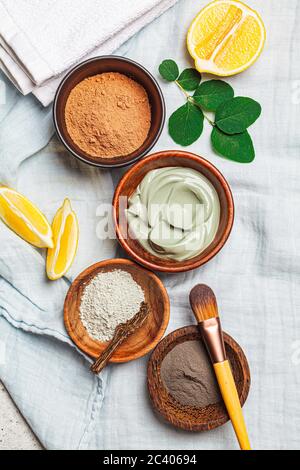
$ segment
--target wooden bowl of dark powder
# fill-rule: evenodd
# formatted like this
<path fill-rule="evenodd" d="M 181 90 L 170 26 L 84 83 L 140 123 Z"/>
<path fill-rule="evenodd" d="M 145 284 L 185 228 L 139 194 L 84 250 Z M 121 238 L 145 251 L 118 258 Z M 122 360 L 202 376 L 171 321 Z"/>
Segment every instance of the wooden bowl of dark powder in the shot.
<path fill-rule="evenodd" d="M 218 427 L 230 420 L 223 403 L 213 369 L 197 326 L 189 326 L 177 330 L 171 333 L 160 342 L 152 354 L 148 366 L 148 389 L 154 409 L 173 425 L 179 428 L 190 431 L 207 431 Z M 230 362 L 242 406 L 243 406 L 248 396 L 250 385 L 250 372 L 247 360 L 240 346 L 228 334 L 224 333 L 224 337 L 227 355 Z"/>

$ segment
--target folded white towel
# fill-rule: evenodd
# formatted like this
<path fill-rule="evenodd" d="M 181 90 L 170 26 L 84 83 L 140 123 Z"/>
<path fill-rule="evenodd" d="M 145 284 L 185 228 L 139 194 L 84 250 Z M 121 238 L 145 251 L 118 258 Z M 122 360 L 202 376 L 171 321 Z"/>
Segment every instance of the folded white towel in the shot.
<path fill-rule="evenodd" d="M 97 55 L 110 54 L 128 39 L 174 4 L 177 0 L 45 0 L 0 0 L 0 67 L 19 90 L 24 94 L 33 93 L 46 106 L 51 102 L 62 76 L 73 66 L 80 61 Z"/>

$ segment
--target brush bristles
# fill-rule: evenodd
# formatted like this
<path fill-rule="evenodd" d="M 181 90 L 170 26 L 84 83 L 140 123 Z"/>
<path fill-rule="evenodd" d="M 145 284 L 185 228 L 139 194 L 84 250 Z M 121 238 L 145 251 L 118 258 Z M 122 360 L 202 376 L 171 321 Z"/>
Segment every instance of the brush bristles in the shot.
<path fill-rule="evenodd" d="M 202 322 L 209 319 L 218 317 L 218 310 L 216 298 L 212 289 L 207 286 L 203 284 L 199 284 L 193 288 L 190 294 L 190 303 L 198 322 Z"/>

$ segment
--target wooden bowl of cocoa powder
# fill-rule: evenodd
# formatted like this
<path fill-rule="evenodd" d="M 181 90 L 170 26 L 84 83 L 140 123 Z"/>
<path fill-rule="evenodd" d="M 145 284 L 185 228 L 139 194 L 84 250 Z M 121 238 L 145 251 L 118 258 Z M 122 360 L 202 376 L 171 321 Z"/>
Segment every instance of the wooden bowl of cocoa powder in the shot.
<path fill-rule="evenodd" d="M 85 61 L 77 66 L 64 78 L 57 91 L 54 103 L 53 114 L 56 131 L 59 138 L 70 153 L 80 160 L 94 166 L 108 168 L 125 166 L 137 161 L 148 153 L 156 143 L 162 131 L 165 120 L 165 102 L 160 88 L 154 77 L 141 65 L 127 58 L 115 56 L 102 56 Z"/>

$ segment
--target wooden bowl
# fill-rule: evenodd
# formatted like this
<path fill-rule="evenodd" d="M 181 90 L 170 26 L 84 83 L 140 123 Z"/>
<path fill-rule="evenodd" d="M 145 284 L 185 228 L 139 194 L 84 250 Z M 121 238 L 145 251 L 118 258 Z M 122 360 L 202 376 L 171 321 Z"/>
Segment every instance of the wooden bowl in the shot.
<path fill-rule="evenodd" d="M 125 271 L 131 274 L 133 278 L 143 289 L 145 296 L 145 300 L 150 307 L 150 313 L 145 323 L 118 348 L 112 357 L 111 362 L 119 363 L 126 362 L 136 359 L 145 355 L 155 347 L 164 334 L 168 324 L 170 311 L 169 298 L 166 290 L 162 283 L 155 274 L 144 269 L 137 265 L 133 262 L 125 259 L 113 259 L 100 262 L 88 268 L 76 278 L 70 288 L 66 297 L 64 308 L 64 316 L 65 326 L 70 337 L 78 347 L 88 355 L 94 358 L 98 358 L 102 351 L 107 347 L 108 343 L 95 340 L 91 338 L 82 323 L 80 318 L 79 311 L 80 303 L 84 288 L 91 280 L 94 276 L 101 272 L 109 272 L 118 269 Z"/>
<path fill-rule="evenodd" d="M 114 213 L 114 219 L 118 240 L 129 256 L 139 263 L 152 270 L 156 271 L 173 273 L 189 271 L 198 268 L 213 258 L 222 248 L 226 242 L 229 236 L 233 225 L 234 217 L 234 203 L 232 194 L 229 185 L 223 176 L 215 166 L 203 158 L 192 153 L 176 150 L 159 152 L 145 158 L 127 171 L 120 181 L 116 189 L 113 201 Z M 221 208 L 219 229 L 213 241 L 201 254 L 188 260 L 180 261 L 163 259 L 151 254 L 143 248 L 137 240 L 131 238 L 128 232 L 128 226 L 125 212 L 128 206 L 127 201 L 145 176 L 149 171 L 167 166 L 188 167 L 196 170 L 203 174 L 214 186 L 218 194 Z"/>
<path fill-rule="evenodd" d="M 141 158 L 149 152 L 158 140 L 164 126 L 165 120 L 165 104 L 162 92 L 155 78 L 141 65 L 127 58 L 115 56 L 104 56 L 91 59 L 81 63 L 71 70 L 63 80 L 58 89 L 55 97 L 53 111 L 54 124 L 58 136 L 64 145 L 71 154 L 78 159 L 84 162 L 97 167 L 110 168 L 120 167 L 131 164 Z M 100 158 L 92 157 L 81 149 L 73 142 L 68 133 L 65 121 L 65 108 L 70 93 L 75 86 L 83 80 L 94 75 L 106 72 L 116 72 L 127 75 L 143 86 L 148 95 L 151 107 L 151 126 L 146 140 L 141 147 L 129 155 L 121 157 L 111 158 Z"/>
<path fill-rule="evenodd" d="M 196 340 L 202 341 L 201 335 L 197 326 L 187 326 L 171 333 L 162 340 L 151 355 L 148 365 L 148 388 L 150 396 L 154 409 L 173 425 L 179 428 L 190 431 L 207 431 L 218 427 L 230 420 L 225 407 L 222 402 L 201 408 L 183 405 L 179 403 L 169 394 L 162 381 L 160 372 L 162 362 L 166 355 L 177 345 L 185 341 Z M 242 406 L 243 406 L 248 396 L 250 385 L 250 372 L 247 360 L 241 348 L 228 334 L 224 333 L 224 337 L 227 355 L 230 362 Z"/>

